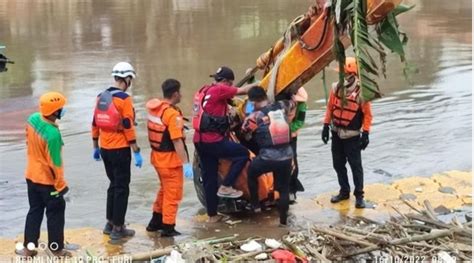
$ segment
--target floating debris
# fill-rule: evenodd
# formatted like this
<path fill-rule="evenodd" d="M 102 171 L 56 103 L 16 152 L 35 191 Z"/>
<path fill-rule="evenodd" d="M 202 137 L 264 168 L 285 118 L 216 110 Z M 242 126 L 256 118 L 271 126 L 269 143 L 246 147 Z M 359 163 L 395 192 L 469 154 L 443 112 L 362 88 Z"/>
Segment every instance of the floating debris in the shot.
<path fill-rule="evenodd" d="M 417 196 L 416 198 L 416 195 L 408 193 L 404 194 L 401 194 L 400 197 L 401 200 L 411 201 L 412 200 L 416 200 Z"/>
<path fill-rule="evenodd" d="M 260 254 L 259 254 L 256 256 L 255 257 L 256 260 L 264 260 L 268 258 L 268 255 L 266 253 L 262 253 Z"/>
<path fill-rule="evenodd" d="M 274 239 L 266 239 L 265 241 L 265 245 L 270 248 L 275 249 L 281 247 L 282 244 L 276 240 Z"/>
<path fill-rule="evenodd" d="M 464 216 L 468 216 L 467 211 L 460 215 L 454 215 L 449 222 L 442 222 L 428 200 L 424 200 L 423 205 L 425 210 L 415 209 L 408 204 L 412 212 L 403 214 L 398 211 L 399 217 L 394 217 L 383 223 L 377 223 L 365 217 L 351 218 L 346 218 L 343 224 L 326 227 L 315 225 L 308 226 L 308 229 L 294 232 L 290 232 L 279 240 L 256 237 L 243 240 L 236 240 L 237 236 L 224 237 L 219 239 L 195 241 L 138 255 L 131 255 L 132 260 L 143 260 L 168 255 L 174 250 L 182 254 L 182 258 L 187 262 L 224 261 L 243 261 L 268 260 L 272 258 L 277 261 L 282 260 L 309 262 L 316 261 L 343 261 L 349 259 L 357 261 L 367 261 L 376 260 L 382 256 L 403 258 L 408 255 L 428 261 L 435 260 L 445 262 L 472 261 L 472 222 L 464 222 Z"/>
<path fill-rule="evenodd" d="M 240 249 L 245 252 L 250 252 L 261 251 L 263 250 L 262 245 L 255 241 L 256 240 L 251 240 L 251 241 L 245 244 L 241 245 Z"/>
<path fill-rule="evenodd" d="M 375 169 L 373 172 L 377 174 L 383 175 L 388 177 L 392 177 L 394 176 L 390 173 L 382 169 Z"/>
<path fill-rule="evenodd" d="M 437 207 L 434 210 L 437 214 L 444 215 L 451 213 L 452 211 L 444 206 L 445 205 L 441 205 Z"/>
<path fill-rule="evenodd" d="M 469 212 L 465 214 L 465 219 L 466 217 L 467 222 L 472 222 L 472 212 Z"/>
<path fill-rule="evenodd" d="M 232 226 L 237 224 L 242 223 L 242 220 L 234 220 L 236 221 L 231 220 L 227 220 L 226 222 L 225 220 L 225 223 Z"/>
<path fill-rule="evenodd" d="M 437 190 L 442 193 L 453 194 L 456 192 L 454 188 L 452 187 L 441 187 Z"/>

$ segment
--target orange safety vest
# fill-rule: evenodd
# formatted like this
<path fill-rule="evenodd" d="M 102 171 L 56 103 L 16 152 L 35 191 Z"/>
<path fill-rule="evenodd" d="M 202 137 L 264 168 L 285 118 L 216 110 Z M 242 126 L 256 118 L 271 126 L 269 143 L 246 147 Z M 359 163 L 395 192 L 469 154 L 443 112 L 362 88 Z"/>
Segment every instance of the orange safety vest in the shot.
<path fill-rule="evenodd" d="M 337 87 L 334 90 L 334 102 L 332 112 L 332 118 L 334 126 L 344 127 L 348 127 L 359 111 L 360 109 L 359 97 L 360 89 L 358 85 L 353 91 L 346 94 L 346 100 L 343 106 L 342 98 L 339 96 Z"/>
<path fill-rule="evenodd" d="M 168 128 L 163 122 L 162 118 L 166 110 L 171 107 L 171 105 L 163 102 L 161 106 L 158 111 L 148 111 L 148 120 L 147 124 L 148 132 L 148 136 L 151 148 L 156 151 L 161 152 L 170 152 L 175 151 L 174 145 L 170 137 L 170 132 L 169 134 Z"/>

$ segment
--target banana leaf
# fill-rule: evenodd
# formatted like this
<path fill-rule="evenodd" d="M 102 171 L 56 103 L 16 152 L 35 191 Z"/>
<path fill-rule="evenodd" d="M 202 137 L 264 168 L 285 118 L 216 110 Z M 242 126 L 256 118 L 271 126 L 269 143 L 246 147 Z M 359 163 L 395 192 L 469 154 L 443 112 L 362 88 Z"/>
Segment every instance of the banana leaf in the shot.
<path fill-rule="evenodd" d="M 378 76 L 378 67 L 368 50 L 370 48 L 380 53 L 384 53 L 383 49 L 380 49 L 373 39 L 369 32 L 366 19 L 367 7 L 367 0 L 354 0 L 353 20 L 352 27 L 352 42 L 358 69 L 358 76 L 360 83 L 360 87 L 362 91 L 362 99 L 365 101 L 370 101 L 381 96 L 377 82 L 371 78 L 371 75 Z"/>
<path fill-rule="evenodd" d="M 379 29 L 378 28 L 379 35 L 378 37 L 380 42 L 384 44 L 387 48 L 396 53 L 400 56 L 401 60 L 403 61 L 405 60 L 404 43 L 407 39 L 405 34 L 403 41 L 400 37 L 400 33 L 398 29 L 398 25 L 393 11 L 387 15 L 387 16 L 381 23 Z"/>
<path fill-rule="evenodd" d="M 393 12 L 394 16 L 398 16 L 398 15 L 406 12 L 414 8 L 415 6 L 416 5 L 408 6 L 403 4 L 399 4 L 392 12 Z"/>

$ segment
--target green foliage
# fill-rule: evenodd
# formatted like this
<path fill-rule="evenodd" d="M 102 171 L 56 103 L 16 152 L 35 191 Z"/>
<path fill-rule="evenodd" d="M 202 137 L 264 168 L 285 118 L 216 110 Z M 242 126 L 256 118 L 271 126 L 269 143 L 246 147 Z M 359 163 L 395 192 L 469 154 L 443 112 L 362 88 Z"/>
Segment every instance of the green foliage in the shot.
<path fill-rule="evenodd" d="M 379 67 L 369 52 L 369 48 L 370 48 L 378 52 L 384 56 L 385 55 L 384 51 L 372 36 L 370 35 L 366 20 L 367 8 L 367 0 L 354 0 L 355 9 L 353 11 L 352 38 L 351 38 L 357 63 L 358 71 L 358 76 L 362 93 L 362 97 L 365 101 L 369 101 L 375 98 L 381 97 L 378 85 L 376 81 L 372 79 L 372 75 L 378 76 Z"/>
<path fill-rule="evenodd" d="M 414 8 L 415 6 L 416 5 L 409 6 L 402 4 L 401 4 L 397 6 L 393 11 L 394 16 L 398 16 L 398 15 L 408 11 Z"/>
<path fill-rule="evenodd" d="M 362 93 L 362 97 L 364 101 L 369 101 L 381 97 L 379 87 L 374 78 L 383 75 L 386 79 L 386 58 L 385 47 L 400 56 L 402 63 L 405 63 L 404 74 L 407 79 L 410 72 L 414 72 L 414 67 L 406 62 L 404 48 L 408 40 L 407 35 L 399 31 L 396 16 L 410 10 L 415 6 L 398 5 L 394 10 L 389 13 L 385 19 L 375 25 L 375 30 L 377 34 L 372 34 L 367 23 L 367 0 L 332 0 L 331 14 L 334 16 L 335 34 L 333 51 L 339 64 L 339 80 L 338 85 L 342 86 L 344 79 L 345 50 L 339 38 L 343 34 L 350 34 L 354 52 L 358 67 L 358 76 Z M 374 59 L 373 54 L 378 54 L 379 58 L 378 62 Z"/>

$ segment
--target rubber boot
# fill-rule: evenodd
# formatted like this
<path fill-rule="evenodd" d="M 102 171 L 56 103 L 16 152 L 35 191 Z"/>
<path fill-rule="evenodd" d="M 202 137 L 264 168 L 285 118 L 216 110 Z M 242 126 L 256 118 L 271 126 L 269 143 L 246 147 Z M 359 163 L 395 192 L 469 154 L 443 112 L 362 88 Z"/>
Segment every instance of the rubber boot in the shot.
<path fill-rule="evenodd" d="M 356 201 L 355 206 L 357 208 L 365 208 L 366 206 L 365 202 L 363 197 L 356 197 Z"/>
<path fill-rule="evenodd" d="M 123 238 L 132 237 L 135 235 L 135 231 L 131 229 L 127 229 L 124 224 L 121 226 L 114 226 L 113 230 L 110 235 L 111 240 L 119 240 Z"/>
<path fill-rule="evenodd" d="M 350 197 L 349 195 L 345 195 L 340 193 L 341 194 L 335 195 L 337 196 L 332 196 L 330 200 L 331 203 L 337 203 L 341 201 L 349 199 Z"/>
<path fill-rule="evenodd" d="M 160 213 L 153 212 L 153 213 L 152 217 L 146 229 L 149 232 L 155 232 L 159 230 L 163 229 L 162 220 L 162 214 Z"/>
<path fill-rule="evenodd" d="M 103 234 L 108 235 L 110 235 L 113 229 L 113 224 L 109 222 L 108 221 L 104 227 L 103 232 Z"/>
<path fill-rule="evenodd" d="M 174 225 L 163 224 L 162 227 L 163 227 L 161 231 L 161 236 L 164 237 L 171 237 L 179 235 L 181 235 L 181 233 L 175 230 L 175 225 L 173 224 Z"/>

